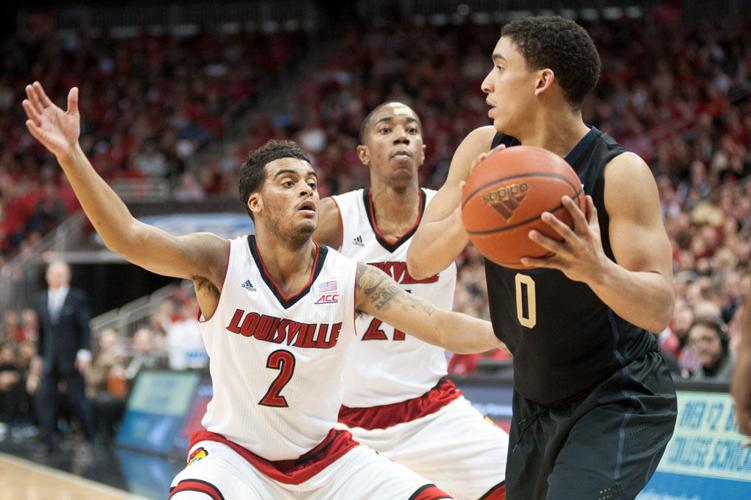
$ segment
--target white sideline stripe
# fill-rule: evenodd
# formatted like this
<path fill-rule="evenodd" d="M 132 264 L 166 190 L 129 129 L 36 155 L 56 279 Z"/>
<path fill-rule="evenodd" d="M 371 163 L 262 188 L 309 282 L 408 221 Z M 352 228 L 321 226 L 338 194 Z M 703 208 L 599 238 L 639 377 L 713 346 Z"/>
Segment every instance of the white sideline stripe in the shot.
<path fill-rule="evenodd" d="M 147 498 L 122 490 L 85 478 L 66 472 L 62 471 L 24 459 L 15 456 L 0 452 L 0 461 L 5 461 L 15 465 L 36 471 L 56 478 L 62 480 L 82 485 L 93 490 L 111 495 L 120 495 L 123 499 L 132 500 L 148 500 Z"/>

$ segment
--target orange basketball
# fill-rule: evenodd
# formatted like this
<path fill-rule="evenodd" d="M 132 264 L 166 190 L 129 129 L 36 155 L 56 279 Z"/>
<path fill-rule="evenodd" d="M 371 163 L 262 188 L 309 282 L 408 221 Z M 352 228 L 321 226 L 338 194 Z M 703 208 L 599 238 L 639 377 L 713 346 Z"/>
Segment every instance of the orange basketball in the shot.
<path fill-rule="evenodd" d="M 519 261 L 523 257 L 543 257 L 548 251 L 528 238 L 530 229 L 535 229 L 548 236 L 560 239 L 557 233 L 540 219 L 541 214 L 547 210 L 573 228 L 573 221 L 568 211 L 561 203 L 561 197 L 568 194 L 585 212 L 585 197 L 580 179 L 564 159 L 545 149 L 527 146 L 514 146 L 497 151 L 486 158 L 473 169 L 463 189 L 462 196 L 462 216 L 464 225 L 471 241 L 486 258 L 505 267 L 520 269 L 527 268 Z"/>

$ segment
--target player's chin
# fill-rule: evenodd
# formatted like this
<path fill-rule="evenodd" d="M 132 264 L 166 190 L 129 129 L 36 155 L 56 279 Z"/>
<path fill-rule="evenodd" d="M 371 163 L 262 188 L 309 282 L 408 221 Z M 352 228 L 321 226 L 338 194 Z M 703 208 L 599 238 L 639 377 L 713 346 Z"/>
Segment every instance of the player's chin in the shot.
<path fill-rule="evenodd" d="M 403 168 L 394 169 L 389 177 L 390 177 L 390 182 L 396 187 L 407 187 L 411 185 L 414 179 L 417 175 L 417 167 L 413 165 L 411 166 L 406 166 Z"/>
<path fill-rule="evenodd" d="M 506 121 L 503 117 L 497 116 L 493 118 L 493 125 L 495 129 L 499 132 L 503 132 L 505 130 L 507 123 L 507 119 Z"/>
<path fill-rule="evenodd" d="M 317 227 L 317 219 L 306 219 L 299 222 L 297 226 L 297 232 L 302 235 L 308 236 L 312 235 L 315 231 Z"/>

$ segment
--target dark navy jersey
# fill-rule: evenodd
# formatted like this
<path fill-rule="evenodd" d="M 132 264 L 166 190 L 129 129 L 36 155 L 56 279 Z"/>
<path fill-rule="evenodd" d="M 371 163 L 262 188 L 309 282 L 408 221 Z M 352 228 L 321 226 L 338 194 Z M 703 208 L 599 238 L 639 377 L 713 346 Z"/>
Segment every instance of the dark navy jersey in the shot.
<path fill-rule="evenodd" d="M 549 269 L 516 270 L 497 265 L 486 259 L 485 264 L 491 318 L 496 336 L 505 343 L 513 354 L 515 389 L 525 398 L 540 404 L 554 406 L 575 399 L 607 378 L 626 364 L 658 348 L 654 335 L 618 317 L 586 284 L 570 280 L 561 271 Z M 609 218 L 604 205 L 604 169 L 609 162 L 625 150 L 609 136 L 593 127 L 565 158 L 583 182 L 584 192 L 591 195 L 597 209 L 603 247 L 607 256 L 614 261 L 609 239 Z M 520 145 L 515 138 L 498 133 L 492 143 L 493 148 L 501 143 L 509 146 Z"/>

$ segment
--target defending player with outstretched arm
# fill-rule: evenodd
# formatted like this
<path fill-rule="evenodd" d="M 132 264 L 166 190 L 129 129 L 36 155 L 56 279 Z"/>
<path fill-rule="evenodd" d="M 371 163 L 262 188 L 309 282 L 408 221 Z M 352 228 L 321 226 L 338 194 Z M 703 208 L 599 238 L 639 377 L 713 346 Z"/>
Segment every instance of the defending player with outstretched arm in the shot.
<path fill-rule="evenodd" d="M 218 492 L 226 498 L 270 497 L 275 498 L 297 497 L 304 492 L 308 498 L 329 498 L 333 492 L 348 498 L 444 498 L 448 495 L 405 467 L 396 464 L 355 443 L 347 433 L 333 429 L 341 402 L 339 387 L 344 354 L 353 337 L 355 310 L 366 312 L 433 343 L 466 352 L 498 345 L 489 323 L 464 315 L 445 312 L 400 290 L 397 284 L 380 271 L 357 263 L 311 241 L 317 222 L 317 176 L 305 154 L 295 143 L 273 141 L 253 152 L 241 168 L 240 189 L 247 211 L 255 222 L 256 236 L 228 241 L 206 232 L 178 237 L 136 220 L 116 194 L 95 171 L 79 145 L 80 124 L 77 87 L 69 91 L 67 112 L 54 105 L 37 82 L 26 87 L 28 99 L 23 100 L 29 132 L 55 155 L 84 210 L 107 246 L 133 263 L 159 274 L 193 280 L 202 315 L 201 332 L 209 355 L 214 395 L 202 423 L 207 429 L 190 448 L 203 447 L 206 457 L 194 462 L 174 479 L 171 497 L 180 498 L 195 492 Z M 290 325 L 341 325 L 336 343 L 327 349 L 263 341 L 243 335 L 227 331 L 239 309 L 291 321 L 283 332 L 288 340 Z M 317 292 L 338 280 L 341 299 L 318 304 Z M 312 333 L 314 346 L 327 345 L 336 327 L 316 326 Z M 466 331 L 480 332 L 469 339 L 455 333 Z M 249 279 L 256 293 L 243 286 Z"/>

